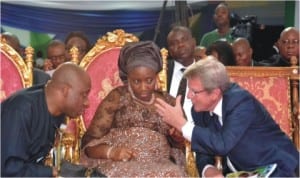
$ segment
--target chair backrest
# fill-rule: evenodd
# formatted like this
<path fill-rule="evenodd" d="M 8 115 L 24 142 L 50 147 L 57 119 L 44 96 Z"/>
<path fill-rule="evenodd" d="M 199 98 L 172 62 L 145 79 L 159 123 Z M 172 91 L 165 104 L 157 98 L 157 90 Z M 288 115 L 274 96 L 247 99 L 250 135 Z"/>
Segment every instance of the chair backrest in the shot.
<path fill-rule="evenodd" d="M 109 32 L 97 41 L 93 48 L 88 52 L 82 60 L 79 65 L 87 71 L 91 78 L 92 88 L 90 92 L 89 97 L 90 104 L 83 115 L 83 117 L 86 128 L 89 126 L 97 107 L 103 99 L 111 90 L 117 86 L 122 85 L 122 81 L 119 77 L 118 66 L 117 64 L 121 47 L 125 45 L 128 42 L 136 42 L 140 40 L 132 34 L 127 33 L 121 29 L 117 29 L 112 32 Z"/>
<path fill-rule="evenodd" d="M 298 94 L 293 91 L 298 90 L 299 84 L 299 67 L 227 67 L 228 72 L 231 80 L 238 83 L 241 86 L 246 89 L 256 97 L 266 108 L 280 127 L 294 142 L 297 148 L 299 149 L 299 124 L 297 118 L 297 110 L 292 109 L 294 107 L 298 108 L 299 101 Z"/>
<path fill-rule="evenodd" d="M 90 104 L 82 116 L 76 118 L 72 118 L 67 117 L 66 124 L 65 133 L 61 139 L 61 143 L 66 150 L 72 149 L 67 153 L 63 153 L 63 158 L 73 163 L 79 163 L 79 151 L 80 141 L 84 133 L 89 126 L 98 106 L 112 89 L 123 84 L 119 77 L 118 62 L 119 54 L 121 49 L 126 43 L 140 41 L 137 37 L 132 34 L 126 33 L 123 29 L 118 29 L 111 32 L 109 32 L 98 40 L 92 49 L 84 56 L 79 65 L 87 71 L 91 79 L 91 90 L 88 97 Z M 166 49 L 162 49 L 161 53 L 164 60 L 164 69 L 161 73 L 158 78 L 161 87 L 166 86 L 166 80 L 164 80 L 166 67 L 167 52 Z M 78 64 L 78 55 L 79 53 L 77 48 L 73 46 L 70 51 L 73 63 Z M 46 165 L 51 165 L 53 157 L 49 157 Z"/>
<path fill-rule="evenodd" d="M 26 64 L 22 57 L 10 46 L 6 44 L 5 39 L 1 38 L 0 49 L 1 54 L 0 59 L 1 66 L 0 85 L 0 102 L 1 102 L 15 92 L 19 90 L 24 88 L 29 87 L 32 85 L 32 64 L 33 48 L 29 47 L 26 48 Z"/>

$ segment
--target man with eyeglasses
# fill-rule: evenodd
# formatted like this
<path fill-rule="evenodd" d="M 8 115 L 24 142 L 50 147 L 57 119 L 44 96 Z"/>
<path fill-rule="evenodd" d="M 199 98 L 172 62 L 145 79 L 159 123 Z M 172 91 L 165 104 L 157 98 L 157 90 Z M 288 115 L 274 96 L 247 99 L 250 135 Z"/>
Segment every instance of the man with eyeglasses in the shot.
<path fill-rule="evenodd" d="M 292 27 L 287 27 L 281 32 L 279 40 L 278 39 L 279 54 L 276 54 L 270 57 L 269 59 L 258 62 L 258 65 L 265 66 L 279 66 L 283 67 L 287 66 L 291 66 L 291 62 L 290 60 L 292 56 L 296 56 L 299 62 L 299 49 L 300 51 L 299 44 L 299 32 L 296 28 Z"/>
<path fill-rule="evenodd" d="M 279 126 L 261 103 L 250 93 L 235 83 L 231 83 L 228 75 L 225 66 L 212 56 L 209 56 L 188 67 L 184 73 L 188 83 L 188 92 L 187 97 L 193 102 L 192 115 L 194 123 L 187 121 L 184 117 L 180 103 L 180 97 L 176 97 L 176 105 L 172 106 L 160 99 L 156 99 L 155 107 L 158 113 L 162 116 L 164 121 L 179 130 L 187 140 L 191 141 L 192 150 L 196 152 L 196 161 L 199 173 L 204 177 L 222 177 L 230 172 L 241 171 L 250 171 L 262 166 L 276 163 L 277 167 L 271 176 L 278 177 L 294 177 L 298 174 L 299 158 L 299 153 L 294 145 L 287 135 L 281 130 Z M 219 171 L 214 165 L 214 156 L 223 156 L 223 172 Z"/>
<path fill-rule="evenodd" d="M 47 58 L 45 61 L 44 65 L 44 69 L 51 77 L 54 71 L 58 66 L 66 61 L 65 52 L 65 44 L 61 40 L 55 39 L 48 44 L 47 51 Z"/>

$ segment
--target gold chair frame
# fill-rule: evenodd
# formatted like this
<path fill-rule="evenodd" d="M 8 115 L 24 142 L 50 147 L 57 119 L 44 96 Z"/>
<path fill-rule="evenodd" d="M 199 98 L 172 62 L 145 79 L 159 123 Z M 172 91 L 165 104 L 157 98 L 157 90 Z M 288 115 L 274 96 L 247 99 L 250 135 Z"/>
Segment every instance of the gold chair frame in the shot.
<path fill-rule="evenodd" d="M 117 29 L 112 32 L 107 32 L 103 37 L 99 38 L 94 46 L 83 58 L 79 64 L 78 58 L 79 52 L 76 47 L 71 47 L 70 52 L 72 58 L 71 62 L 77 64 L 81 67 L 86 70 L 93 61 L 96 60 L 97 56 L 112 48 L 120 48 L 129 42 L 136 42 L 140 40 L 132 34 L 128 33 L 121 29 Z M 66 117 L 66 126 L 72 119 L 75 123 L 76 127 L 76 132 L 75 130 L 76 135 L 74 135 L 67 133 L 62 130 L 60 137 L 58 146 L 60 150 L 65 150 L 65 153 L 59 152 L 58 156 L 55 161 L 59 169 L 60 167 L 60 159 L 64 159 L 71 162 L 75 164 L 79 164 L 80 157 L 80 153 L 81 139 L 86 130 L 86 126 L 84 122 L 83 115 L 76 118 L 72 118 Z M 54 166 L 52 163 L 54 158 L 49 155 L 47 161 L 46 165 Z"/>
<path fill-rule="evenodd" d="M 28 46 L 25 50 L 26 59 L 24 60 L 17 51 L 14 50 L 11 46 L 7 44 L 5 39 L 1 36 L 1 40 L 0 47 L 1 53 L 3 53 L 7 58 L 11 60 L 12 64 L 13 63 L 17 70 L 21 79 L 23 88 L 26 88 L 32 86 L 33 80 L 33 58 L 34 50 L 32 47 Z M 1 96 L 1 99 L 5 99 L 3 97 L 9 97 L 7 96 Z M 4 92 L 1 87 L 1 93 Z M 3 69 L 2 69 L 2 65 L 0 70 L 5 70 Z M 1 58 L 0 61 L 2 60 Z"/>

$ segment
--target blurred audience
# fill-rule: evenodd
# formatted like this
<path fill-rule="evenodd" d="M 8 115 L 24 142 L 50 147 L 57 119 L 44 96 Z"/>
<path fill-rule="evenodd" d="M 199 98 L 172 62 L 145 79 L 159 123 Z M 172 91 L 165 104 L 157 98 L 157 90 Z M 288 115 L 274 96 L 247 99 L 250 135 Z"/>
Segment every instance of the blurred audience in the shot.
<path fill-rule="evenodd" d="M 221 3 L 216 7 L 215 12 L 213 18 L 217 28 L 214 30 L 204 34 L 200 42 L 200 46 L 203 46 L 207 48 L 209 45 L 218 40 L 222 40 L 221 39 L 230 43 L 233 41 L 233 37 L 231 36 L 232 30 L 230 27 L 230 10 L 227 4 L 225 3 Z"/>
<path fill-rule="evenodd" d="M 19 53 L 19 54 L 24 60 L 24 52 L 20 44 L 19 38 L 15 35 L 9 32 L 6 32 L 1 35 L 1 36 L 5 39 L 7 44 L 11 46 L 15 51 Z M 33 85 L 42 84 L 46 83 L 50 78 L 50 76 L 42 70 L 39 69 L 34 67 L 33 70 Z"/>
<path fill-rule="evenodd" d="M 222 63 L 226 66 L 235 66 L 236 64 L 235 56 L 231 45 L 228 42 L 224 41 L 215 41 L 215 42 L 208 46 L 208 47 L 206 50 L 206 55 L 211 55 L 218 59 Z"/>
<path fill-rule="evenodd" d="M 206 57 L 206 53 L 205 55 L 206 51 L 206 48 L 202 46 L 196 46 L 194 52 L 194 56 L 196 61 L 197 61 Z"/>
<path fill-rule="evenodd" d="M 64 44 L 65 42 L 66 49 L 65 47 L 65 52 L 66 60 L 69 61 L 73 58 L 71 58 L 70 49 L 74 46 L 78 48 L 79 54 L 78 58 L 79 62 L 82 60 L 86 53 L 90 50 L 91 46 L 89 40 L 84 32 L 80 31 L 72 31 L 74 32 L 70 32 L 65 39 Z"/>
<path fill-rule="evenodd" d="M 254 61 L 252 57 L 253 51 L 249 42 L 246 38 L 238 38 L 232 43 L 232 47 L 235 57 L 237 67 L 238 66 L 254 66 L 256 62 Z"/>

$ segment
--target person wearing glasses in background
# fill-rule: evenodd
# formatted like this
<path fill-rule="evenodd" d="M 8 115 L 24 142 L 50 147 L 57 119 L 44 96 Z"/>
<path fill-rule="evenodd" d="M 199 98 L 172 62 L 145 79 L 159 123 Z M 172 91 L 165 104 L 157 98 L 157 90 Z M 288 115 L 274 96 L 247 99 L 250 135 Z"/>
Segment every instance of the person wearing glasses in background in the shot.
<path fill-rule="evenodd" d="M 65 52 L 65 45 L 61 40 L 57 40 L 57 39 L 52 41 L 48 44 L 47 51 L 47 58 L 44 63 L 44 71 L 50 75 L 51 77 L 54 71 L 58 66 L 66 61 Z"/>
<path fill-rule="evenodd" d="M 292 27 L 287 27 L 281 32 L 279 40 L 278 39 L 279 54 L 276 54 L 270 57 L 269 59 L 258 62 L 257 66 L 258 65 L 263 66 L 275 66 L 282 67 L 291 66 L 291 62 L 290 60 L 292 56 L 296 56 L 296 57 L 299 61 L 299 32 L 296 28 Z"/>
<path fill-rule="evenodd" d="M 278 177 L 296 177 L 299 173 L 299 153 L 289 137 L 283 132 L 263 105 L 250 93 L 235 83 L 231 83 L 225 66 L 213 56 L 210 56 L 197 62 L 188 67 L 184 73 L 188 83 L 188 90 L 187 97 L 193 102 L 192 115 L 194 123 L 186 120 L 183 113 L 180 104 L 180 96 L 176 98 L 176 105 L 172 106 L 157 97 L 155 106 L 158 113 L 162 116 L 164 121 L 179 130 L 187 140 L 191 141 L 191 148 L 196 154 L 196 161 L 199 173 L 204 177 L 222 177 L 228 173 L 238 171 L 250 171 L 262 166 L 276 163 L 277 167 L 271 176 Z M 214 156 L 223 156 L 223 172 L 219 171 L 214 165 L 215 163 Z"/>

